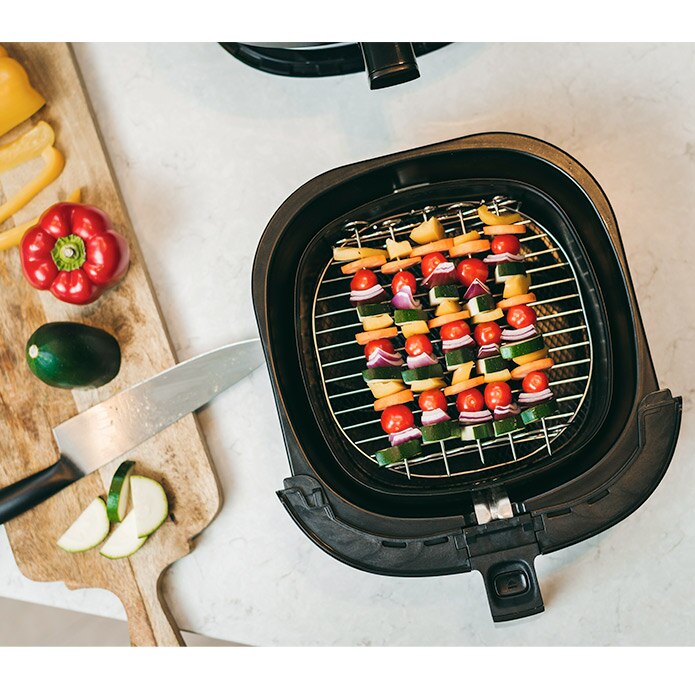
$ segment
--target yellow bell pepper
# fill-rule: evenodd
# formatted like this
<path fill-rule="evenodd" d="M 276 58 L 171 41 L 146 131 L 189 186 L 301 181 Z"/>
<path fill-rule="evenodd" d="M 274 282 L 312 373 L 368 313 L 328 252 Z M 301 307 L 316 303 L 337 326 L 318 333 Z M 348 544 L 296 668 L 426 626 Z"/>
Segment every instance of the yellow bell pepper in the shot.
<path fill-rule="evenodd" d="M 28 229 L 36 225 L 41 217 L 37 217 L 29 221 L 4 231 L 0 232 L 0 250 L 5 250 L 18 245 L 21 241 L 24 235 Z M 81 203 L 81 189 L 78 188 L 62 201 L 73 203 Z"/>
<path fill-rule="evenodd" d="M 30 201 L 42 190 L 56 179 L 62 171 L 65 163 L 63 155 L 54 147 L 49 147 L 43 151 L 42 157 L 45 162 L 44 168 L 39 175 L 29 182 L 18 192 L 0 206 L 0 225 L 4 222 L 18 211 Z"/>
<path fill-rule="evenodd" d="M 55 134 L 51 126 L 44 121 L 40 121 L 27 132 L 4 146 L 0 146 L 0 173 L 10 170 L 41 155 L 45 149 L 53 145 L 55 140 Z"/>
<path fill-rule="evenodd" d="M 31 85 L 27 74 L 23 67 L 15 60 L 9 57 L 6 51 L 0 47 L 0 137 L 33 115 L 45 104 L 45 100 Z"/>
<path fill-rule="evenodd" d="M 517 212 L 512 212 L 505 214 L 496 214 L 490 211 L 486 205 L 481 205 L 477 211 L 478 215 L 482 222 L 487 225 L 509 225 L 522 220 L 522 216 Z"/>

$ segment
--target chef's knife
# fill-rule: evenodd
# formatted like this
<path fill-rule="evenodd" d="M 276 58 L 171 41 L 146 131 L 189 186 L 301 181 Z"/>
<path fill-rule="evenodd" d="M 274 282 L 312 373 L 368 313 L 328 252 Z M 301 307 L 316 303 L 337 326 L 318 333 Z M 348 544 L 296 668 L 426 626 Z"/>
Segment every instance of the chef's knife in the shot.
<path fill-rule="evenodd" d="M 181 363 L 119 393 L 58 425 L 53 432 L 60 450 L 60 458 L 54 465 L 0 490 L 0 524 L 18 516 L 82 477 L 124 454 L 189 413 L 200 407 L 264 363 L 262 348 L 258 338 L 224 346 Z"/>

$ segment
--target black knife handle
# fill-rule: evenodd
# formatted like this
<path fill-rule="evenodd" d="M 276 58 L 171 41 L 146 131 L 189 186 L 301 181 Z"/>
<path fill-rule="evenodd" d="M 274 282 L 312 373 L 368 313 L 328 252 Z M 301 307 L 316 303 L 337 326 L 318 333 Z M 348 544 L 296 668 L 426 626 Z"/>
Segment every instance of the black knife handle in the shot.
<path fill-rule="evenodd" d="M 0 490 L 0 525 L 23 513 L 49 498 L 56 493 L 82 477 L 85 474 L 62 456 L 57 462 L 48 468 L 23 479 Z"/>

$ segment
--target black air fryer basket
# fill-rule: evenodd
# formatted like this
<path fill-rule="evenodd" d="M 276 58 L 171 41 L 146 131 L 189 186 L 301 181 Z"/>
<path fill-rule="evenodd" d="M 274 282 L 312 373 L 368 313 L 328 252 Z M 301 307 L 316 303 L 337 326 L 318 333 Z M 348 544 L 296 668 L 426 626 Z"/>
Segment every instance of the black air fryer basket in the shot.
<path fill-rule="evenodd" d="M 586 539 L 624 519 L 647 499 L 664 474 L 672 456 L 680 424 L 681 400 L 659 389 L 613 211 L 598 183 L 576 160 L 548 143 L 520 135 L 493 133 L 472 136 L 344 167 L 322 174 L 296 191 L 273 216 L 259 244 L 253 271 L 254 303 L 292 471 L 278 495 L 294 520 L 314 542 L 339 560 L 369 572 L 402 576 L 437 575 L 479 570 L 483 576 L 494 621 L 505 621 L 544 610 L 533 562 L 536 556 Z M 349 280 L 332 261 L 332 247 L 346 242 L 382 246 L 387 236 L 405 239 L 412 228 L 434 214 L 450 236 L 479 222 L 476 210 L 482 201 L 499 211 L 519 210 L 528 226 L 521 240 L 534 291 L 539 325 L 556 365 L 548 373 L 560 412 L 514 435 L 473 443 L 450 441 L 426 446 L 421 455 L 391 468 L 378 467 L 374 452 L 388 445 L 360 372 L 365 368 L 363 350 L 353 338 L 360 325 L 349 300 Z"/>

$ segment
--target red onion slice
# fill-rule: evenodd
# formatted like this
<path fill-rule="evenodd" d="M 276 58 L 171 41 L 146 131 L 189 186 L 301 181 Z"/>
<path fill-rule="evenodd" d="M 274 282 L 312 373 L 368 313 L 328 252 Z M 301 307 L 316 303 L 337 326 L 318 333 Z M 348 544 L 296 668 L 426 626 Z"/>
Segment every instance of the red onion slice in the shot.
<path fill-rule="evenodd" d="M 484 258 L 483 262 L 487 264 L 498 264 L 504 262 L 522 262 L 525 256 L 513 254 L 506 252 L 504 253 L 489 255 Z"/>
<path fill-rule="evenodd" d="M 377 284 L 366 290 L 350 290 L 350 302 L 354 305 L 358 305 L 370 301 L 374 302 L 380 297 L 385 297 L 385 291 L 380 284 Z"/>
<path fill-rule="evenodd" d="M 403 286 L 393 298 L 391 303 L 395 309 L 406 310 L 421 309 L 422 305 L 420 301 L 414 299 L 413 293 L 409 286 Z"/>
<path fill-rule="evenodd" d="M 494 418 L 491 413 L 487 408 L 480 411 L 461 411 L 459 414 L 459 422 L 463 424 L 475 424 L 487 422 Z"/>
<path fill-rule="evenodd" d="M 446 339 L 442 341 L 442 350 L 446 352 L 454 350 L 463 347 L 467 347 L 476 343 L 470 335 L 466 335 L 462 337 L 454 339 Z"/>
<path fill-rule="evenodd" d="M 425 411 L 422 413 L 421 420 L 423 426 L 433 425 L 450 420 L 450 417 L 443 409 L 437 408 L 430 411 Z"/>
<path fill-rule="evenodd" d="M 420 438 L 422 435 L 420 430 L 415 427 L 411 427 L 399 432 L 388 435 L 391 446 L 397 446 L 413 439 Z"/>
<path fill-rule="evenodd" d="M 463 298 L 465 300 L 470 300 L 470 299 L 483 294 L 489 294 L 490 290 L 482 281 L 477 278 L 476 277 L 466 291 Z"/>
<path fill-rule="evenodd" d="M 447 261 L 438 264 L 436 267 L 423 281 L 423 285 L 429 288 L 442 285 L 451 284 L 456 281 L 455 266 L 453 262 Z"/>
<path fill-rule="evenodd" d="M 395 367 L 403 365 L 403 360 L 399 354 L 386 352 L 380 348 L 378 348 L 373 352 L 371 353 L 367 361 L 367 368 L 390 367 Z"/>
<path fill-rule="evenodd" d="M 520 393 L 518 397 L 518 403 L 528 405 L 543 402 L 553 398 L 553 392 L 548 388 L 541 391 L 530 393 Z"/>
<path fill-rule="evenodd" d="M 500 350 L 498 345 L 494 344 L 481 345 L 478 351 L 478 359 L 484 359 L 490 357 L 495 356 L 500 354 Z"/>
<path fill-rule="evenodd" d="M 519 413 L 519 408 L 514 404 L 509 404 L 504 406 L 497 406 L 494 410 L 494 419 L 497 420 L 508 417 L 508 416 L 515 415 Z"/>
<path fill-rule="evenodd" d="M 437 364 L 437 359 L 433 356 L 424 352 L 419 355 L 415 356 L 407 356 L 407 365 L 409 369 L 415 369 Z"/>
<path fill-rule="evenodd" d="M 537 328 L 532 324 L 519 329 L 503 329 L 501 337 L 502 341 L 507 342 L 515 342 L 531 338 L 538 334 Z"/>

